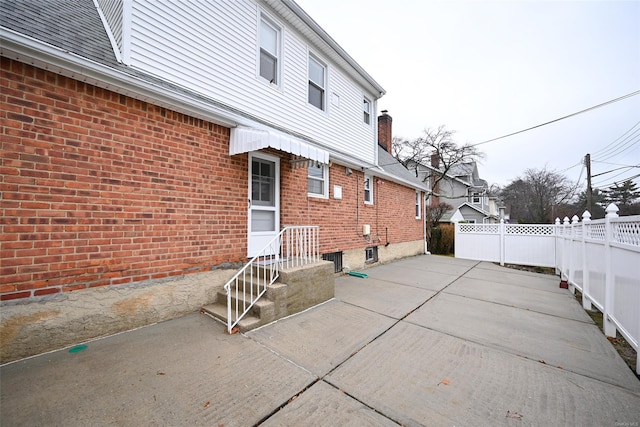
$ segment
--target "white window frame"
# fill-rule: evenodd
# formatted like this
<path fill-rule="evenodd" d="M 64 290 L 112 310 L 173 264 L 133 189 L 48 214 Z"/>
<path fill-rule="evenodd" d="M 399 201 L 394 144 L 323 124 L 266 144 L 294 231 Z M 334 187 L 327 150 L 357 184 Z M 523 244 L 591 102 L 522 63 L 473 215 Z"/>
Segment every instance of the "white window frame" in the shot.
<path fill-rule="evenodd" d="M 479 192 L 472 192 L 472 195 L 471 200 L 473 204 L 480 204 L 481 202 L 481 193 Z"/>
<path fill-rule="evenodd" d="M 257 56 L 257 77 L 262 81 L 270 85 L 278 88 L 281 86 L 282 78 L 282 74 L 281 70 L 282 64 L 282 39 L 283 29 L 273 18 L 261 11 L 259 12 L 258 27 Z M 273 82 L 266 79 L 261 73 L 261 67 L 262 49 L 260 40 L 261 36 L 261 31 L 263 22 L 276 31 L 276 36 L 275 75 L 275 81 Z M 271 52 L 265 52 L 270 56 L 272 56 Z"/>
<path fill-rule="evenodd" d="M 421 219 L 422 215 L 421 216 L 422 208 L 422 194 L 421 192 L 417 190 L 416 193 L 416 204 L 415 208 L 416 212 L 416 219 Z"/>
<path fill-rule="evenodd" d="M 365 174 L 363 184 L 363 189 L 364 203 L 370 205 L 374 204 L 374 177 L 370 175 Z M 367 196 L 367 190 L 369 194 L 367 198 Z M 368 186 L 367 184 L 368 181 Z"/>
<path fill-rule="evenodd" d="M 317 109 L 326 113 L 327 109 L 327 97 L 328 89 L 327 85 L 328 77 L 328 66 L 317 56 L 310 52 L 308 53 L 307 74 L 307 103 Z M 317 82 L 312 81 L 309 74 L 312 60 L 323 69 L 323 78 L 322 87 L 319 86 Z M 316 87 L 322 91 L 321 104 L 321 108 L 311 102 L 309 98 L 310 93 L 309 89 L 312 85 Z"/>
<path fill-rule="evenodd" d="M 309 172 L 311 165 L 308 166 L 307 171 L 307 181 L 311 180 L 323 182 L 322 183 L 323 194 L 313 192 L 309 191 L 309 184 L 308 187 L 308 197 L 312 197 L 321 198 L 327 199 L 329 195 L 329 169 L 328 165 L 324 164 L 317 165 L 322 168 L 323 176 L 322 178 L 315 177 L 310 175 Z"/>
<path fill-rule="evenodd" d="M 368 126 L 371 126 L 372 120 L 371 121 L 372 113 L 371 115 L 372 109 L 372 103 L 370 99 L 369 99 L 365 96 L 363 96 L 363 123 Z M 368 105 L 368 109 L 364 107 Z"/>

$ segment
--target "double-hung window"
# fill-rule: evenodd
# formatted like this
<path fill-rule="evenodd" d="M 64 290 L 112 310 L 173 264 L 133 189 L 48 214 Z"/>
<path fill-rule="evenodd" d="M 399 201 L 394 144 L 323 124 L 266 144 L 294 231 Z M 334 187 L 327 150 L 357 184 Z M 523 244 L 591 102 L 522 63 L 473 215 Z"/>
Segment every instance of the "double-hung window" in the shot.
<path fill-rule="evenodd" d="M 317 59 L 311 55 L 309 55 L 308 76 L 308 102 L 324 112 L 325 108 L 326 66 L 324 65 Z"/>
<path fill-rule="evenodd" d="M 373 204 L 373 179 L 370 175 L 365 175 L 364 182 L 364 200 L 365 204 Z"/>
<path fill-rule="evenodd" d="M 279 85 L 279 64 L 280 46 L 281 30 L 271 21 L 262 16 L 260 22 L 260 33 L 259 37 L 260 51 L 260 59 L 259 72 L 260 76 L 272 84 Z"/>
<path fill-rule="evenodd" d="M 326 165 L 310 162 L 308 169 L 308 196 L 326 198 L 328 197 L 328 169 Z"/>
<path fill-rule="evenodd" d="M 371 103 L 367 98 L 363 98 L 363 120 L 365 124 L 370 125 L 371 121 Z"/>
<path fill-rule="evenodd" d="M 422 204 L 421 201 L 421 193 L 420 191 L 416 191 L 415 208 L 416 219 L 420 219 L 421 217 Z"/>

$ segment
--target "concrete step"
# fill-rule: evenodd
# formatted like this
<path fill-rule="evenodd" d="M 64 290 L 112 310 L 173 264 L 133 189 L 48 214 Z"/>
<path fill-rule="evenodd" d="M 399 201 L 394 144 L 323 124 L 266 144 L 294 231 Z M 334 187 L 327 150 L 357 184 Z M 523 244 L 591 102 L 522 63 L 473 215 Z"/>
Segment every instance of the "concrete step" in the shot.
<path fill-rule="evenodd" d="M 247 279 L 247 281 L 239 280 L 238 283 L 238 290 L 241 295 L 244 289 L 246 294 L 250 294 L 251 288 L 253 291 L 253 295 L 255 295 L 265 288 L 265 284 L 263 280 L 261 283 L 251 283 L 250 279 Z M 232 293 L 235 294 L 235 283 L 232 283 L 231 290 Z M 224 289 L 222 289 L 221 292 L 224 293 Z"/>
<path fill-rule="evenodd" d="M 227 324 L 227 310 L 226 305 L 216 303 L 201 307 L 201 313 L 205 314 L 221 322 L 226 326 Z M 237 326 L 240 332 L 245 332 L 254 329 L 263 324 L 267 324 L 263 320 L 256 316 L 250 313 L 240 321 Z"/>
<path fill-rule="evenodd" d="M 240 332 L 244 332 L 271 322 L 275 319 L 275 303 L 271 301 L 267 300 L 263 297 L 255 303 L 245 317 L 241 319 L 238 325 Z M 226 298 L 221 301 L 202 307 L 201 312 L 221 321 L 226 325 L 227 323 L 227 313 Z M 232 312 L 235 307 L 235 300 L 232 298 Z M 242 310 L 241 305 L 238 310 Z"/>
<path fill-rule="evenodd" d="M 255 303 L 251 310 L 256 316 L 261 317 L 263 310 L 269 310 L 271 307 L 269 303 L 273 304 L 274 303 L 268 300 L 266 294 L 263 294 L 261 298 Z M 248 291 L 245 295 L 241 291 L 236 299 L 235 292 L 232 293 L 231 302 L 232 308 L 236 308 L 236 300 L 238 301 L 238 310 L 243 310 L 242 307 L 250 305 L 251 297 Z M 227 296 L 224 290 L 219 290 L 216 296 L 216 302 L 221 304 L 226 307 L 227 301 Z M 257 295 L 254 291 L 253 298 L 255 299 Z"/>

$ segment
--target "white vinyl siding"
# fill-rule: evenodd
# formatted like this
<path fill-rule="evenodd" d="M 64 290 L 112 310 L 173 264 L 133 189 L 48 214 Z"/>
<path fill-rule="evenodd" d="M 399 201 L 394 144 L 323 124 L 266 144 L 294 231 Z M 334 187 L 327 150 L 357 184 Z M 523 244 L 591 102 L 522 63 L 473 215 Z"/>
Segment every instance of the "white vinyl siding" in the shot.
<path fill-rule="evenodd" d="M 325 112 L 308 105 L 308 56 L 313 47 L 281 17 L 273 14 L 274 24 L 281 25 L 280 90 L 274 90 L 260 78 L 259 65 L 257 58 L 261 10 L 253 1 L 201 2 L 195 7 L 185 7 L 182 2 L 132 1 L 130 65 L 194 91 L 265 121 L 306 136 L 317 143 L 367 162 L 374 163 L 376 149 L 373 127 L 362 126 L 362 105 L 363 93 L 373 99 L 376 94 L 369 93 L 338 66 L 318 53 L 318 59 L 326 65 Z M 339 106 L 327 105 L 332 93 L 340 97 Z"/>
<path fill-rule="evenodd" d="M 98 3 L 102 11 L 119 48 L 121 52 L 123 48 L 123 4 L 122 0 L 98 0 Z"/>

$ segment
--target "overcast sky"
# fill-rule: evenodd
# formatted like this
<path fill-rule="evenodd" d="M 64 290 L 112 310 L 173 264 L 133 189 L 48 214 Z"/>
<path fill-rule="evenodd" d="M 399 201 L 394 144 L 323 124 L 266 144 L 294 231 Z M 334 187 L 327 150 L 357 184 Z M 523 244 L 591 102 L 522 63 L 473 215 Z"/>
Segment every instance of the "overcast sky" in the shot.
<path fill-rule="evenodd" d="M 355 59 L 388 92 L 378 103 L 378 112 L 386 109 L 393 118 L 393 136 L 412 139 L 419 137 L 426 127 L 435 128 L 442 124 L 455 131 L 459 143 L 478 143 L 556 119 L 640 90 L 640 1 L 535 1 L 295 0 L 323 29 Z M 592 154 L 592 175 L 622 167 L 640 164 L 640 94 L 594 110 L 524 133 L 479 146 L 487 156 L 479 165 L 480 176 L 492 184 L 505 185 L 529 168 L 556 170 L 577 181 L 582 172 L 582 183 L 587 185 L 581 162 L 587 152 Z M 640 168 L 620 170 L 593 178 L 594 188 L 640 174 Z"/>

